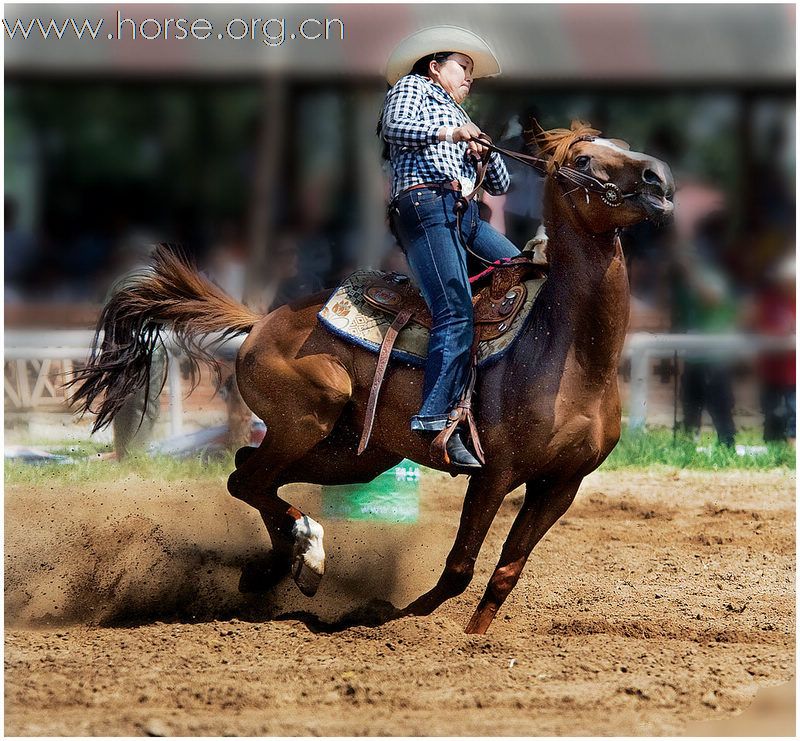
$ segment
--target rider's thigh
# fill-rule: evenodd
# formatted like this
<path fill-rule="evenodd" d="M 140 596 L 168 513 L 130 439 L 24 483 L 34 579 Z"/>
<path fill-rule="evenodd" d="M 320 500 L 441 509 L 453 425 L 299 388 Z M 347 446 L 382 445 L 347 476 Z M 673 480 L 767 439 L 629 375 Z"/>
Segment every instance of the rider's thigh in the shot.
<path fill-rule="evenodd" d="M 513 257 L 519 254 L 520 250 L 506 237 L 485 221 L 477 217 L 472 245 L 472 250 L 485 260 L 493 261 L 506 257 Z"/>

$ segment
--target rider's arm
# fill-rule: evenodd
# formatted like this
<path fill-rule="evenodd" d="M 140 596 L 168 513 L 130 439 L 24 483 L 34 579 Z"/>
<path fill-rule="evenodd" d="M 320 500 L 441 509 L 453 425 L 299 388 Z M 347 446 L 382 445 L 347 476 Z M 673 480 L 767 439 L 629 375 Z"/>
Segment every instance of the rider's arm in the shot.
<path fill-rule="evenodd" d="M 422 81 L 417 75 L 407 75 L 399 80 L 392 89 L 388 92 L 382 116 L 381 132 L 384 139 L 391 144 L 416 149 L 427 146 L 443 139 L 439 132 L 445 128 L 438 125 L 432 126 L 422 120 L 421 112 L 426 101 L 426 92 Z"/>
<path fill-rule="evenodd" d="M 484 189 L 491 195 L 502 195 L 507 191 L 510 185 L 510 176 L 503 160 L 498 152 L 492 152 L 490 157 L 489 164 L 483 184 Z"/>

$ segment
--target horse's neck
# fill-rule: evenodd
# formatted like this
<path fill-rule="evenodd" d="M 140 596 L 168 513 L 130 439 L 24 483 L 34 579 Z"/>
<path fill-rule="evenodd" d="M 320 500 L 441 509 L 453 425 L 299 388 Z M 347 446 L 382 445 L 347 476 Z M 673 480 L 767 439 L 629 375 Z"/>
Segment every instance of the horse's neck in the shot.
<path fill-rule="evenodd" d="M 551 211 L 545 222 L 549 239 L 547 255 L 550 263 L 549 280 L 553 298 L 546 319 L 552 333 L 569 333 L 575 356 L 583 369 L 597 381 L 609 373 L 615 374 L 626 332 L 629 314 L 629 288 L 626 268 L 619 238 L 613 233 L 593 235 L 586 232 L 572 219 Z"/>

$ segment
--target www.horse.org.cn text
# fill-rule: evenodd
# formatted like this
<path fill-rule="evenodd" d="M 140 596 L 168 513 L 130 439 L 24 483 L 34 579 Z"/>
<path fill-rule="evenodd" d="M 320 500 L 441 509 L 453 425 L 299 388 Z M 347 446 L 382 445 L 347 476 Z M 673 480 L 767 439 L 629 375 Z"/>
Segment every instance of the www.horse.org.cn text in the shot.
<path fill-rule="evenodd" d="M 2 19 L 7 39 L 24 41 L 34 39 L 61 41 L 70 38 L 81 41 L 159 41 L 209 40 L 258 41 L 269 47 L 277 47 L 288 41 L 344 41 L 344 22 L 337 18 L 307 18 L 295 22 L 284 18 L 234 18 L 217 25 L 205 18 L 130 18 L 117 11 L 115 19 L 108 23 L 105 18 L 83 19 L 69 17 L 61 19 L 48 18 Z"/>

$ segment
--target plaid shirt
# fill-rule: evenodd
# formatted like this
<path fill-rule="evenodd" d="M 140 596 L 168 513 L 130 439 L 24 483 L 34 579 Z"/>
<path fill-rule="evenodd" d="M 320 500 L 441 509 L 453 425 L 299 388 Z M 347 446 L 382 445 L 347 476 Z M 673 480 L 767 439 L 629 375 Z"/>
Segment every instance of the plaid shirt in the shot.
<path fill-rule="evenodd" d="M 451 143 L 437 141 L 437 133 L 442 126 L 455 128 L 470 122 L 470 118 L 442 87 L 422 75 L 410 74 L 401 78 L 387 94 L 381 118 L 381 135 L 389 143 L 389 156 L 392 168 L 392 198 L 412 185 L 458 180 L 465 192 L 473 189 L 476 177 L 476 166 L 473 159 L 465 157 L 467 142 Z M 493 152 L 482 187 L 493 196 L 505 193 L 511 181 L 503 161 L 497 152 Z"/>

